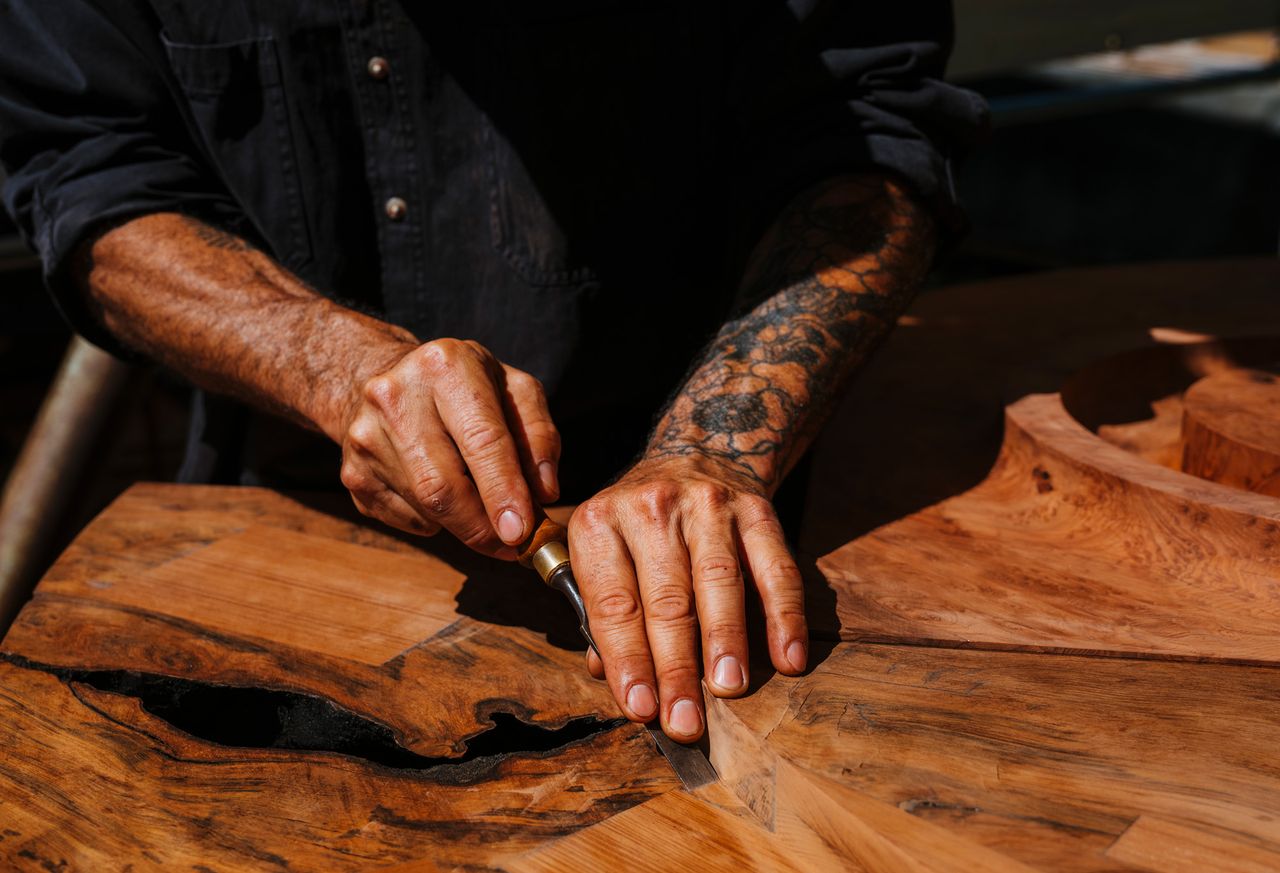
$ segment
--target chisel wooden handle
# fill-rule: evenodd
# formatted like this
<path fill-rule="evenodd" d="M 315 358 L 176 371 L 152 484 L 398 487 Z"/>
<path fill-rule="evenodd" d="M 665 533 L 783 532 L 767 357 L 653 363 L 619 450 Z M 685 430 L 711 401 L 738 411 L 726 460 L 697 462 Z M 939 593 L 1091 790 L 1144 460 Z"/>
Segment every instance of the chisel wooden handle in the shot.
<path fill-rule="evenodd" d="M 535 506 L 535 528 L 530 537 L 518 547 L 517 559 L 521 565 L 534 569 L 545 584 L 560 591 L 568 599 L 578 618 L 580 630 L 590 646 L 600 655 L 591 634 L 585 605 L 570 566 L 566 529 L 546 516 L 542 509 Z"/>
<path fill-rule="evenodd" d="M 518 547 L 517 559 L 521 565 L 535 570 L 545 583 L 549 584 L 554 571 L 569 562 L 569 553 L 567 545 L 567 530 L 561 525 L 550 519 L 540 507 L 535 506 L 535 524 L 533 533 Z"/>

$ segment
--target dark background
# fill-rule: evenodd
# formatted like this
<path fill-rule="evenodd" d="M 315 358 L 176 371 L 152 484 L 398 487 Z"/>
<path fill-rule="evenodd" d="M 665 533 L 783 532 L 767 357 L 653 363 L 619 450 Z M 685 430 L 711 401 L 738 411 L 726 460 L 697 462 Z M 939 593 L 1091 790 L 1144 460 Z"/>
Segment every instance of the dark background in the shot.
<path fill-rule="evenodd" d="M 995 124 L 990 141 L 961 164 L 957 180 L 973 231 L 932 277 L 930 287 L 1053 268 L 1173 259 L 1276 254 L 1280 232 L 1280 76 L 1275 48 L 1276 0 L 1218 0 L 1213 3 L 1073 0 L 957 0 L 958 41 L 951 77 L 991 99 Z M 43 290 L 37 267 L 5 216 L 0 216 L 0 477 L 11 469 L 70 336 Z M 53 548 L 58 550 L 86 521 L 132 481 L 171 479 L 181 458 L 188 394 L 178 379 L 140 369 L 79 482 Z M 1169 41 L 1247 31 L 1250 35 L 1175 43 Z"/>

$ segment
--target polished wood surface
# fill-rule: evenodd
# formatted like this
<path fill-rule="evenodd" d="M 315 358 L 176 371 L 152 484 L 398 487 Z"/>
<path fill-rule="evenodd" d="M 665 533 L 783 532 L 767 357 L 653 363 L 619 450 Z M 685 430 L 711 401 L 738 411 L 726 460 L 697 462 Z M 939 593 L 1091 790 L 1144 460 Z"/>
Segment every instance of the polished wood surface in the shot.
<path fill-rule="evenodd" d="M 0 770 L 0 856 L 20 868 L 65 862 L 71 870 L 117 869 L 128 859 L 138 868 L 243 868 L 358 869 L 377 863 L 429 859 L 443 869 L 478 864 L 571 832 L 680 784 L 643 729 L 618 721 L 608 692 L 581 669 L 581 652 L 562 647 L 576 628 L 555 625 L 563 604 L 525 568 L 474 584 L 464 555 L 455 567 L 390 537 L 263 490 L 145 485 L 131 489 L 85 530 L 54 567 L 5 640 L 0 675 L 4 765 Z M 551 617 L 542 630 L 502 625 L 506 601 L 530 618 L 541 609 Z"/>
<path fill-rule="evenodd" d="M 137 485 L 92 523 L 49 571 L 0 648 L 0 864 L 34 870 L 162 869 L 637 870 L 1083 871 L 1280 869 L 1280 720 L 1280 498 L 1220 473 L 1241 468 L 1239 449 L 1272 432 L 1273 412 L 1256 395 L 1280 358 L 1280 267 L 1272 260 L 1124 268 L 1026 277 L 926 293 L 856 385 L 818 448 L 800 548 L 814 636 L 810 673 L 791 679 L 753 662 L 751 691 L 739 700 L 708 700 L 709 753 L 721 781 L 687 793 L 642 728 L 620 722 L 606 688 L 588 677 L 572 612 L 527 569 L 475 557 L 443 537 L 413 542 L 363 525 L 343 504 L 245 489 Z"/>
<path fill-rule="evenodd" d="M 1182 427 L 1183 447 L 1182 469 L 1190 474 L 1241 489 L 1280 497 L 1280 377 L 1274 373 L 1250 369 L 1230 369 L 1199 381 L 1185 393 Z"/>

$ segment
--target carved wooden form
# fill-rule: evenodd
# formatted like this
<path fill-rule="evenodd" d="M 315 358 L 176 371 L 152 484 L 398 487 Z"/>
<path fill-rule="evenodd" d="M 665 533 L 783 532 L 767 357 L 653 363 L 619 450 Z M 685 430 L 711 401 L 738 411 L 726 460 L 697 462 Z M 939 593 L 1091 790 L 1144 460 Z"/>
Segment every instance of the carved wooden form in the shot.
<path fill-rule="evenodd" d="M 0 856 L 13 869 L 193 869 L 816 870 L 1280 870 L 1280 719 L 1280 498 L 1273 489 L 1280 415 L 1273 378 L 1280 358 L 1280 267 L 1255 261 L 1059 273 L 925 294 L 856 386 L 819 450 L 801 548 L 810 569 L 814 669 L 802 678 L 779 677 L 757 663 L 751 695 L 709 703 L 710 752 L 721 782 L 686 793 L 642 729 L 619 721 L 606 689 L 586 676 L 572 613 L 527 570 L 471 556 L 438 537 L 423 550 L 323 509 L 254 489 L 136 486 L 86 529 L 47 575 L 0 648 Z"/>

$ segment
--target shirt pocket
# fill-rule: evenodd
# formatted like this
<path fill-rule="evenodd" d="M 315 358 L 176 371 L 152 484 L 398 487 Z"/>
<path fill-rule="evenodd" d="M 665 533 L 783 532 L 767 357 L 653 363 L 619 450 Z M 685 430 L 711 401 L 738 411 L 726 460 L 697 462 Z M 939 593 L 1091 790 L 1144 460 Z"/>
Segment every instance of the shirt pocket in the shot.
<path fill-rule="evenodd" d="M 182 90 L 201 138 L 223 181 L 279 261 L 295 270 L 311 260 L 312 250 L 306 220 L 285 92 L 275 41 L 269 36 L 224 43 L 200 45 L 177 43 L 161 35 L 176 80 Z"/>

